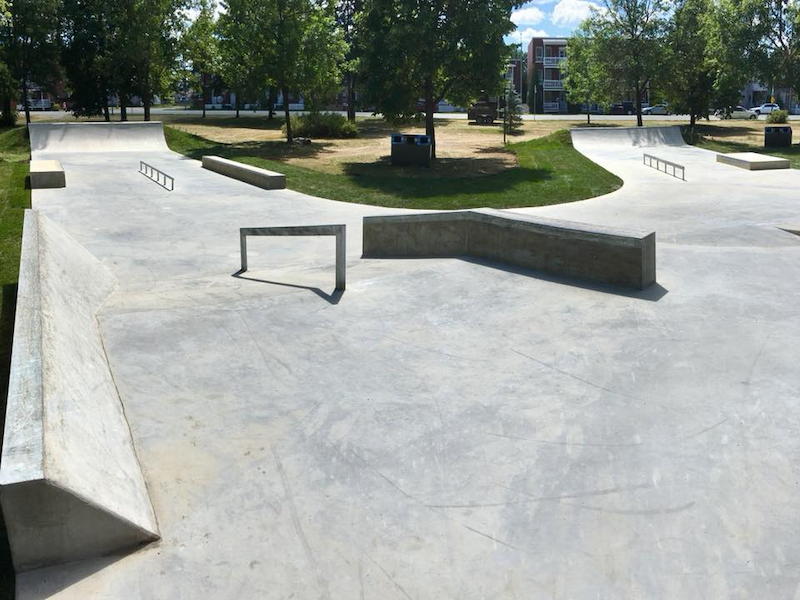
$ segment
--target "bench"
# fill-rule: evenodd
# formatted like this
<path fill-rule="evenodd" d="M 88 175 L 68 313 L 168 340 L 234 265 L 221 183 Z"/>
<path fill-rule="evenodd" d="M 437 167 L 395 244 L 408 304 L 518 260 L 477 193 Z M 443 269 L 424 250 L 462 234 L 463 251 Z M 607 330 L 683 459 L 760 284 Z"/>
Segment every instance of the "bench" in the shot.
<path fill-rule="evenodd" d="M 57 160 L 32 160 L 30 163 L 30 177 L 31 189 L 66 188 L 65 173 L 61 163 Z"/>
<path fill-rule="evenodd" d="M 267 190 L 286 189 L 286 180 L 285 175 L 275 172 L 234 161 L 215 156 L 204 156 L 202 159 L 202 166 L 206 169 L 226 176 Z"/>
<path fill-rule="evenodd" d="M 448 257 L 471 256 L 552 274 L 638 289 L 644 289 L 655 283 L 655 234 L 602 227 L 580 223 L 550 219 L 489 209 L 389 216 L 373 216 L 363 218 L 363 254 L 365 258 L 426 257 Z"/>

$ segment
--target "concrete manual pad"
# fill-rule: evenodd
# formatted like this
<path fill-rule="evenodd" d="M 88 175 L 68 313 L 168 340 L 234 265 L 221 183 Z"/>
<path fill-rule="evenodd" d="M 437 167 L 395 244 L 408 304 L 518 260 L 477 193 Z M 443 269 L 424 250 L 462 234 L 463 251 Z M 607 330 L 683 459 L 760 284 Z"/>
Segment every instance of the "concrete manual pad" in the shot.
<path fill-rule="evenodd" d="M 215 156 L 204 156 L 202 159 L 202 164 L 205 169 L 254 185 L 263 189 L 285 189 L 286 185 L 286 176 L 283 174 L 249 165 Z"/>
<path fill-rule="evenodd" d="M 790 160 L 751 152 L 743 152 L 741 153 L 717 154 L 717 162 L 728 165 L 752 171 L 763 170 L 790 169 Z"/>
<path fill-rule="evenodd" d="M 716 154 L 683 145 L 677 128 L 602 132 L 596 128 L 573 132 L 574 147 L 626 181 L 622 189 L 601 198 L 513 212 L 658 234 L 658 284 L 642 292 L 621 292 L 450 258 L 399 260 L 360 259 L 363 216 L 410 212 L 322 200 L 288 190 L 266 191 L 204 171 L 200 163 L 169 152 L 51 153 L 71 173 L 68 189 L 34 191 L 33 205 L 114 273 L 119 287 L 98 313 L 98 323 L 163 537 L 135 553 L 29 571 L 16 578 L 19 599 L 150 598 L 421 598 L 647 598 L 792 598 L 800 585 L 800 499 L 798 488 L 800 356 L 800 239 L 773 226 L 797 221 L 798 171 L 745 172 L 716 163 Z M 239 227 L 327 224 L 347 224 L 348 292 L 333 295 L 334 239 L 253 238 L 248 244 L 253 269 L 239 277 Z M 641 166 L 643 146 L 687 167 L 688 184 Z M 136 172 L 142 159 L 187 183 L 172 193 L 153 187 Z"/>
<path fill-rule="evenodd" d="M 66 186 L 65 172 L 59 161 L 55 160 L 32 160 L 30 163 L 30 181 L 32 189 L 57 188 L 62 188 Z"/>

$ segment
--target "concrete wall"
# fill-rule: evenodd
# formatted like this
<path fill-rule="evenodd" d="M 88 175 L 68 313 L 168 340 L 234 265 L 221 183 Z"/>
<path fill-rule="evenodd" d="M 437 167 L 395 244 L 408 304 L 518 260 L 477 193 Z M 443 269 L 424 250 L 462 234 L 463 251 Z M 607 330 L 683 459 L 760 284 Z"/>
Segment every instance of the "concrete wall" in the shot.
<path fill-rule="evenodd" d="M 203 168 L 207 169 L 226 176 L 261 188 L 270 190 L 275 189 L 285 189 L 286 185 L 286 180 L 285 175 L 275 172 L 215 156 L 204 156 L 202 159 Z"/>
<path fill-rule="evenodd" d="M 26 212 L 4 445 L 0 469 L 0 494 L 15 566 L 19 570 L 103 554 L 157 539 L 157 525 L 121 401 L 108 365 L 96 316 L 117 284 L 109 270 L 53 222 L 34 211 Z"/>
<path fill-rule="evenodd" d="M 524 268 L 570 277 L 640 289 L 644 289 L 655 282 L 655 234 L 600 227 L 579 223 L 538 218 L 502 211 L 483 209 L 470 211 L 392 216 L 365 217 L 363 229 L 364 257 L 422 257 L 473 256 Z"/>
<path fill-rule="evenodd" d="M 28 125 L 32 155 L 34 159 L 42 155 L 71 153 L 150 152 L 164 152 L 168 151 L 161 122 L 119 122 L 103 123 L 32 123 Z"/>

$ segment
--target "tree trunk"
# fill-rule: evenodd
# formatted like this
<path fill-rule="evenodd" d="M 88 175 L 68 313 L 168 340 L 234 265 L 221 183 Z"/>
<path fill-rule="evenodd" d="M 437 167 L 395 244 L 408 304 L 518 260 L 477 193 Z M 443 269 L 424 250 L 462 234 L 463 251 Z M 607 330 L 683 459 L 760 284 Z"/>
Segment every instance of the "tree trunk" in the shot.
<path fill-rule="evenodd" d="M 143 99 L 144 109 L 144 121 L 151 121 L 151 103 L 152 101 L 149 93 L 146 93 Z"/>
<path fill-rule="evenodd" d="M 103 113 L 105 122 L 110 122 L 110 113 L 108 101 L 108 94 L 106 86 L 104 82 L 103 87 L 103 92 L 104 96 L 103 101 Z"/>
<path fill-rule="evenodd" d="M 274 107 L 274 89 L 271 85 L 268 89 L 268 95 L 267 99 L 268 107 L 268 120 L 273 120 L 275 114 Z"/>
<path fill-rule="evenodd" d="M 28 99 L 27 80 L 27 76 L 23 75 L 21 83 L 21 92 L 23 101 L 24 113 L 25 111 L 26 124 L 30 124 L 31 120 L 30 113 L 30 107 Z"/>
<path fill-rule="evenodd" d="M 236 111 L 235 118 L 238 119 L 240 115 L 240 94 L 237 92 L 235 92 L 235 109 Z"/>
<path fill-rule="evenodd" d="M 293 141 L 292 130 L 291 125 L 289 105 L 289 97 L 287 89 L 284 86 L 282 89 L 284 108 L 285 122 L 286 127 L 287 143 L 292 143 Z"/>
<path fill-rule="evenodd" d="M 347 101 L 348 105 L 347 110 L 347 117 L 349 121 L 354 122 L 356 121 L 355 96 L 355 75 L 351 73 L 348 74 L 347 89 Z"/>
<path fill-rule="evenodd" d="M 690 125 L 693 131 L 696 123 L 696 115 L 692 112 L 690 115 Z"/>
<path fill-rule="evenodd" d="M 591 125 L 590 117 L 591 111 L 590 107 L 587 104 L 587 114 L 586 112 L 587 120 L 587 125 Z"/>
<path fill-rule="evenodd" d="M 120 121 L 128 121 L 127 112 L 127 98 L 120 93 L 119 99 L 120 109 Z"/>
<path fill-rule="evenodd" d="M 436 159 L 436 151 L 435 128 L 434 118 L 435 102 L 433 91 L 433 82 L 432 75 L 427 75 L 425 83 L 425 106 L 426 116 L 425 120 L 426 124 L 426 134 L 430 137 L 431 143 L 431 155 L 432 159 Z"/>
<path fill-rule="evenodd" d="M 205 85 L 205 78 L 203 78 L 203 84 L 201 87 L 201 93 L 202 99 L 201 97 L 202 111 L 202 118 L 206 118 L 206 103 L 205 101 L 207 88 Z"/>
<path fill-rule="evenodd" d="M 637 86 L 636 90 L 635 99 L 636 103 L 635 107 L 635 111 L 637 119 L 637 127 L 643 127 L 642 110 L 642 106 L 641 108 L 642 100 L 642 93 L 641 88 Z"/>

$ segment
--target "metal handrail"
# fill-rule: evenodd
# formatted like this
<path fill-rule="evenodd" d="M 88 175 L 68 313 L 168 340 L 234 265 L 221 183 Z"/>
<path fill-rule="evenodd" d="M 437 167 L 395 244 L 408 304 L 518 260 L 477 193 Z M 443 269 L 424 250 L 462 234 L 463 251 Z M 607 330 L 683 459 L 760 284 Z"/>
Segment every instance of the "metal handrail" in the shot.
<path fill-rule="evenodd" d="M 144 175 L 168 191 L 174 191 L 174 178 L 143 161 L 140 161 L 139 173 Z"/>
<path fill-rule="evenodd" d="M 241 273 L 248 271 L 247 250 L 247 236 L 335 236 L 336 274 L 336 290 L 345 291 L 346 251 L 346 225 L 342 224 L 329 225 L 285 226 L 267 227 L 240 228 Z"/>
<path fill-rule="evenodd" d="M 676 163 L 662 159 L 658 157 L 645 153 L 643 156 L 643 165 L 648 166 L 666 174 L 670 175 L 683 181 L 686 181 L 685 176 L 685 167 Z M 672 167 L 672 172 L 668 172 L 668 167 Z M 660 165 L 664 166 L 663 171 Z M 678 175 L 678 171 L 680 171 L 680 175 Z M 655 166 L 653 163 L 655 160 Z"/>

